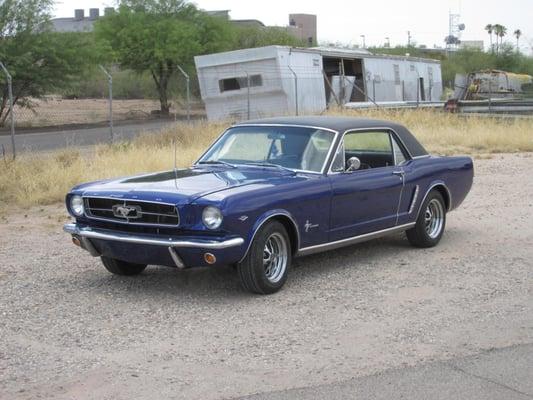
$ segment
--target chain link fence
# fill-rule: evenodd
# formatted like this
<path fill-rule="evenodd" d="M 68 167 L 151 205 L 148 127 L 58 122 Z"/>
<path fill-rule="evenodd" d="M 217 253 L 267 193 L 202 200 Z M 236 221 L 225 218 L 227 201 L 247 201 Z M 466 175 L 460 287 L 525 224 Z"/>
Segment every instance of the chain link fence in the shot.
<path fill-rule="evenodd" d="M 173 72 L 168 84 L 169 115 L 161 115 L 159 95 L 152 77 L 148 74 L 140 74 L 130 71 L 122 71 L 115 67 L 105 68 L 112 79 L 112 87 L 109 78 L 103 70 L 99 69 L 88 76 L 80 76 L 78 82 L 74 82 L 70 88 L 63 90 L 59 93 L 51 93 L 40 98 L 28 98 L 24 102 L 18 101 L 14 108 L 15 120 L 15 127 L 19 129 L 61 127 L 73 125 L 98 125 L 108 123 L 110 119 L 109 103 L 112 99 L 113 121 L 118 124 L 132 122 L 139 123 L 159 118 L 165 118 L 179 120 L 203 117 L 203 112 L 201 104 L 193 89 L 188 75 L 179 67 Z M 112 88 L 112 97 L 108 96 Z M 4 82 L 0 80 L 2 87 Z"/>

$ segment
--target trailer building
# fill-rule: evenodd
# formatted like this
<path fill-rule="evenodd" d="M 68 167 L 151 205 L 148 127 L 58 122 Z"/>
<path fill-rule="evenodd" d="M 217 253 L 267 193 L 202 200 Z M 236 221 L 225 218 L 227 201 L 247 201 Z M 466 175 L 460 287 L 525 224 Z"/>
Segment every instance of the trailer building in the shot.
<path fill-rule="evenodd" d="M 209 120 L 232 119 L 240 120 L 275 115 L 287 115 L 317 113 L 324 111 L 330 105 L 351 102 L 426 101 L 439 100 L 443 94 L 440 61 L 403 56 L 379 55 L 363 50 L 350 50 L 326 48 L 294 48 L 282 46 L 269 46 L 194 57 L 201 93 Z"/>

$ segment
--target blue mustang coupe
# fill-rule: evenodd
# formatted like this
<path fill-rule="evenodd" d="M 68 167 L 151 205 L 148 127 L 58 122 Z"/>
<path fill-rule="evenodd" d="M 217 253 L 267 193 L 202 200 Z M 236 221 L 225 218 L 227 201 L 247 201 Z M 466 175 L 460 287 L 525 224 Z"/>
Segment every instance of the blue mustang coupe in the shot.
<path fill-rule="evenodd" d="M 438 157 L 430 155 L 405 127 L 391 122 L 366 119 L 326 117 L 290 117 L 265 119 L 236 124 L 224 132 L 193 166 L 189 168 L 79 185 L 66 195 L 67 209 L 76 221 L 63 227 L 72 237 L 73 242 L 95 257 L 100 257 L 106 269 L 114 274 L 133 275 L 141 273 L 149 264 L 183 268 L 199 266 L 235 265 L 244 288 L 255 293 L 267 294 L 278 291 L 285 283 L 293 258 L 346 246 L 395 232 L 405 231 L 409 242 L 418 247 L 433 247 L 439 242 L 444 232 L 447 213 L 460 205 L 470 190 L 473 179 L 473 161 L 467 157 Z"/>

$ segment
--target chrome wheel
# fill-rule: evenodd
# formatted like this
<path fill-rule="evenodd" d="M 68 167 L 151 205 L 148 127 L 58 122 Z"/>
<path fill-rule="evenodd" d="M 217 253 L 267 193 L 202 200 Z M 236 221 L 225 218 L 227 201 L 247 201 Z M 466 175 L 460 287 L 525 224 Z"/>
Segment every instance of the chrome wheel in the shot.
<path fill-rule="evenodd" d="M 429 202 L 424 215 L 424 219 L 426 232 L 431 239 L 437 238 L 441 233 L 443 228 L 445 215 L 443 205 L 438 199 L 434 198 Z"/>
<path fill-rule="evenodd" d="M 274 232 L 267 239 L 263 252 L 263 264 L 265 275 L 269 282 L 276 283 L 280 281 L 284 275 L 287 266 L 288 254 L 288 246 L 284 237 L 279 232 Z"/>

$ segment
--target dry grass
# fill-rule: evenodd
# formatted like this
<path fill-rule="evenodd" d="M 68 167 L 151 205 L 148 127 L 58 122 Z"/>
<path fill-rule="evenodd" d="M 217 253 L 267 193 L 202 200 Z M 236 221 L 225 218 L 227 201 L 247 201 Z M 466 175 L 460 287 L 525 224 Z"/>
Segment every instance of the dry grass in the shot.
<path fill-rule="evenodd" d="M 190 165 L 228 124 L 222 123 L 215 124 L 199 123 L 190 126 L 182 125 L 158 135 L 144 135 L 132 142 L 98 146 L 92 154 L 81 154 L 78 149 L 72 148 L 45 155 L 37 153 L 23 155 L 15 162 L 6 162 L 0 169 L 0 206 L 13 205 L 25 206 L 51 204 L 62 200 L 69 189 L 78 183 L 104 178 L 129 175 L 137 173 L 169 169 L 173 166 L 173 152 L 171 142 L 177 140 L 178 166 Z M 393 120 L 401 123 L 410 128 L 429 151 L 438 154 L 468 154 L 485 157 L 493 153 L 526 152 L 533 152 L 533 120 L 498 120 L 487 118 L 468 118 L 426 110 L 382 111 L 356 111 L 334 110 L 330 114 L 368 117 Z"/>

